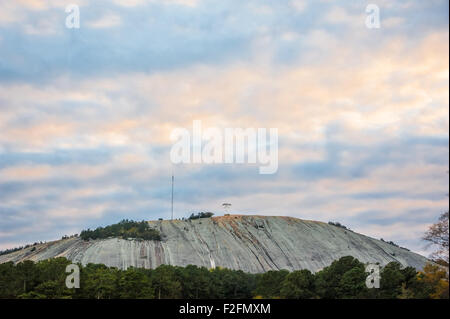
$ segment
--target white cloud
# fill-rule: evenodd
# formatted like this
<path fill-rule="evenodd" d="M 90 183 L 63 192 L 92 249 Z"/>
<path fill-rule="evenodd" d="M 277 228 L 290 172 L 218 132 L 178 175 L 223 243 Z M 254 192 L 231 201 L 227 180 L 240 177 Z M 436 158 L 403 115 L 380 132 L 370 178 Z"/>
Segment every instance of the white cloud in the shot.
<path fill-rule="evenodd" d="M 133 7 L 143 5 L 147 3 L 156 3 L 168 5 L 179 5 L 193 7 L 197 6 L 200 2 L 202 0 L 148 0 L 150 1 L 142 0 L 113 0 L 114 3 L 121 6 L 128 7 Z"/>
<path fill-rule="evenodd" d="M 112 13 L 107 13 L 102 16 L 96 20 L 88 21 L 87 20 L 86 25 L 92 28 L 109 28 L 118 26 L 122 24 L 122 20 L 120 16 L 116 14 Z"/>
<path fill-rule="evenodd" d="M 41 214 L 51 221 L 73 215 L 88 220 L 91 210 L 97 218 L 121 204 L 120 212 L 150 207 L 160 197 L 164 208 L 164 179 L 159 174 L 170 172 L 170 164 L 164 150 L 170 146 L 169 134 L 174 127 L 191 127 L 193 119 L 201 119 L 206 126 L 223 127 L 278 127 L 280 135 L 280 171 L 273 181 L 243 174 L 215 183 L 210 180 L 228 171 L 221 168 L 208 175 L 206 184 L 201 175 L 204 166 L 179 171 L 201 174 L 190 180 L 189 187 L 205 197 L 196 201 L 179 199 L 180 215 L 186 211 L 230 201 L 237 210 L 265 214 L 291 215 L 308 219 L 357 221 L 364 211 L 374 211 L 379 218 L 396 219 L 391 227 L 360 225 L 359 231 L 387 239 L 416 240 L 435 213 L 447 205 L 445 200 L 430 199 L 430 194 L 445 194 L 446 186 L 439 174 L 445 175 L 447 149 L 441 145 L 409 145 L 402 137 L 419 136 L 445 139 L 448 134 L 448 29 L 419 35 L 412 42 L 410 34 L 385 34 L 372 46 L 367 45 L 363 9 L 360 17 L 341 7 L 333 7 L 325 17 L 329 23 L 358 27 L 361 32 L 339 33 L 339 28 L 316 24 L 300 30 L 274 8 L 265 6 L 261 12 L 271 13 L 262 18 L 248 7 L 227 19 L 232 26 L 225 32 L 220 21 L 213 21 L 218 28 L 199 28 L 211 22 L 200 17 L 192 23 L 181 23 L 186 39 L 202 40 L 205 34 L 217 38 L 237 35 L 248 41 L 250 49 L 239 47 L 239 56 L 221 60 L 213 53 L 204 59 L 160 69 L 128 69 L 111 65 L 97 73 L 93 62 L 93 70 L 52 78 L 52 74 L 37 84 L 34 79 L 8 82 L 6 75 L 0 87 L 0 159 L 10 166 L 0 169 L 0 180 L 12 185 L 16 184 L 27 186 L 16 193 L 12 191 L 1 203 L 25 213 Z M 32 34 L 53 34 L 52 25 L 63 26 L 64 20 L 37 19 L 53 2 L 36 1 L 0 2 L 7 11 L 0 11 L 0 25 L 30 18 L 21 16 L 28 10 L 33 18 L 16 27 Z M 81 149 L 112 151 L 113 155 L 100 164 L 77 159 L 78 164 L 45 162 L 45 157 L 60 152 L 71 158 Z M 102 9 L 97 19 L 81 23 L 94 28 L 106 28 L 122 25 L 121 12 L 118 7 Z M 60 66 L 45 56 L 38 56 L 33 62 L 58 73 Z M 133 7 L 147 3 L 142 0 L 114 0 L 117 5 Z M 199 6 L 200 1 L 158 1 L 167 5 Z M 388 27 L 402 26 L 403 19 L 391 18 L 381 22 Z M 306 1 L 293 1 L 289 4 L 299 12 L 306 11 Z M 294 169 L 311 163 L 307 179 Z M 36 53 L 24 56 L 18 51 L 16 64 L 21 64 Z M 172 49 L 173 42 L 165 42 L 165 34 L 161 34 L 161 44 Z M 37 213 L 26 210 L 32 204 L 43 208 Z M 410 226 L 414 228 L 414 235 L 408 236 L 403 231 Z M 54 60 L 66 62 L 65 50 Z M 369 196 L 387 193 L 385 200 Z M 290 60 L 283 57 L 286 46 L 289 50 Z M 28 152 L 38 152 L 36 163 Z M 421 217 L 419 222 L 412 221 L 407 217 Z M 228 48 L 235 43 L 219 42 Z M 9 37 L 3 35 L 2 49 Z M 236 189 L 240 192 L 223 199 Z M 374 166 L 366 170 L 365 163 Z M 370 194 L 361 199 L 357 195 Z M 127 9 L 122 12 L 140 11 Z"/>
<path fill-rule="evenodd" d="M 392 28 L 394 28 L 402 25 L 405 21 L 405 19 L 401 17 L 392 17 L 382 20 L 381 21 L 381 27 Z"/>
<path fill-rule="evenodd" d="M 351 27 L 360 28 L 365 28 L 365 19 L 366 17 L 364 11 L 359 14 L 354 15 L 349 13 L 344 7 L 340 7 L 334 6 L 325 14 L 324 18 L 324 22 L 332 24 L 343 24 Z"/>
<path fill-rule="evenodd" d="M 290 3 L 291 6 L 298 12 L 304 12 L 307 6 L 307 2 L 304 0 L 291 0 Z"/>

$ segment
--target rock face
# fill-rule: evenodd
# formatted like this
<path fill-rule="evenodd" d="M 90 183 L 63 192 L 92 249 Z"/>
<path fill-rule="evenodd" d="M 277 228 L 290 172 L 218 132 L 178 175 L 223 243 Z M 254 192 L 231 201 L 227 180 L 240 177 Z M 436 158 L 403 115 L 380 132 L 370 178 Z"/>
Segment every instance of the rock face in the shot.
<path fill-rule="evenodd" d="M 162 264 L 185 266 L 191 264 L 209 268 L 222 267 L 254 273 L 283 269 L 291 270 L 308 269 L 314 272 L 321 269 L 340 257 L 350 255 L 365 263 L 378 263 L 384 265 L 392 261 L 398 261 L 403 265 L 422 269 L 428 260 L 422 256 L 404 249 L 345 229 L 320 222 L 303 220 L 289 217 L 278 217 L 234 215 L 186 221 L 149 221 L 150 226 L 161 231 L 162 241 L 144 241 L 133 239 L 126 240 L 115 238 L 85 241 L 79 238 L 71 238 L 43 244 L 28 248 L 6 255 L 0 256 L 0 263 L 11 261 L 18 262 L 25 260 L 37 261 L 55 257 L 65 257 L 75 262 L 88 263 L 101 263 L 106 265 L 125 269 L 131 266 L 136 267 L 154 268 Z"/>

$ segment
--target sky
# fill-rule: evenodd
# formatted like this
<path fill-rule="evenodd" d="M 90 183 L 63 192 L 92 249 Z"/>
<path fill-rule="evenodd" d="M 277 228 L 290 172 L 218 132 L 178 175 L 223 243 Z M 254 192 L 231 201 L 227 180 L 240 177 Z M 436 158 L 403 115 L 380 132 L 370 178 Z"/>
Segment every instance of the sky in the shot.
<path fill-rule="evenodd" d="M 0 250 L 40 241 L 50 241 L 91 228 L 108 225 L 126 218 L 137 220 L 170 219 L 171 175 L 175 174 L 174 213 L 176 218 L 186 217 L 193 212 L 208 211 L 223 215 L 222 203 L 231 203 L 230 213 L 289 216 L 320 221 L 338 221 L 355 231 L 376 238 L 384 238 L 426 256 L 430 251 L 420 237 L 448 206 L 449 126 L 449 32 L 448 1 L 430 1 L 230 0 L 0 0 Z M 254 164 L 173 164 L 170 159 L 171 133 L 175 128 L 192 129 L 193 120 L 201 120 L 204 127 L 229 128 L 278 128 L 278 172 L 262 176 Z M 380 28 L 368 28 L 366 8 L 369 3 L 377 5 L 380 13 Z M 66 28 L 68 4 L 79 5 L 80 28 Z"/>

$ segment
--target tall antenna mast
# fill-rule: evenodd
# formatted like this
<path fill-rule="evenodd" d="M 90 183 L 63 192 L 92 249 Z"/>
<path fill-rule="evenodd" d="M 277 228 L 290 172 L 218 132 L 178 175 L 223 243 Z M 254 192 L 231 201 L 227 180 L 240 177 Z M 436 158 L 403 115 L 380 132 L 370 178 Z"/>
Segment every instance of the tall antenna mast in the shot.
<path fill-rule="evenodd" d="M 171 219 L 173 220 L 173 205 L 174 201 L 173 203 L 174 191 L 174 176 L 172 171 L 172 189 L 171 204 Z"/>

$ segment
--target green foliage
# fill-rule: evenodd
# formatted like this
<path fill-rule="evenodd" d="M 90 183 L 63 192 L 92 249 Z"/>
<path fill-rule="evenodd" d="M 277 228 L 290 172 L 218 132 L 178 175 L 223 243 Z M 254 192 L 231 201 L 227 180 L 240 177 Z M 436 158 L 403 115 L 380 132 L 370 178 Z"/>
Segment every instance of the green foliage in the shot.
<path fill-rule="evenodd" d="M 80 237 L 84 240 L 95 239 L 102 239 L 110 237 L 133 238 L 141 239 L 146 240 L 161 240 L 161 237 L 159 231 L 151 228 L 148 223 L 144 221 L 138 222 L 125 219 L 118 223 L 104 227 L 99 227 L 94 230 L 84 230 L 80 233 Z"/>
<path fill-rule="evenodd" d="M 215 214 L 211 212 L 200 212 L 196 214 L 192 213 L 188 219 L 191 220 L 193 220 L 203 218 L 210 218 Z"/>
<path fill-rule="evenodd" d="M 335 222 L 329 221 L 328 224 L 334 226 L 342 228 L 347 230 L 351 230 L 349 228 L 342 224 L 338 222 Z"/>
<path fill-rule="evenodd" d="M 182 297 L 182 290 L 181 283 L 177 275 L 175 267 L 167 265 L 162 265 L 157 268 L 151 273 L 151 277 L 154 287 L 155 297 L 159 299 L 173 299 Z"/>
<path fill-rule="evenodd" d="M 111 299 L 119 298 L 128 299 L 151 298 L 187 298 L 191 299 L 204 298 L 221 298 L 225 299 L 252 298 L 252 292 L 255 288 L 255 275 L 242 272 L 219 268 L 211 270 L 201 267 L 190 265 L 186 267 L 176 267 L 168 265 L 162 265 L 155 269 L 130 268 L 123 270 L 99 264 L 78 265 L 80 269 L 80 289 L 67 289 L 65 283 L 66 274 L 65 267 L 72 262 L 64 258 L 56 258 L 34 263 L 29 261 L 15 265 L 11 262 L 0 264 L 0 298 L 48 299 L 53 298 L 63 299 L 67 298 L 86 299 Z"/>
<path fill-rule="evenodd" d="M 87 265 L 85 280 L 79 285 L 83 284 L 83 291 L 87 292 L 87 297 L 93 299 L 108 299 L 117 298 L 119 290 L 118 289 L 119 271 L 115 268 L 108 268 L 102 264 L 100 267 L 97 265 Z"/>
<path fill-rule="evenodd" d="M 0 264 L 0 298 L 30 298 L 34 299 L 59 298 L 71 298 L 74 292 L 66 288 L 65 283 L 66 276 L 65 271 L 66 266 L 72 262 L 64 258 L 56 258 L 35 263 L 31 261 L 26 261 L 15 265 L 11 263 Z"/>
<path fill-rule="evenodd" d="M 281 270 L 279 271 L 269 271 L 263 274 L 257 275 L 257 287 L 255 291 L 255 294 L 264 298 L 278 298 L 281 296 L 281 292 L 282 284 L 285 278 L 289 273 L 287 270 Z"/>
<path fill-rule="evenodd" d="M 208 269 L 204 267 L 198 267 L 194 265 L 189 265 L 184 268 L 178 268 L 178 275 L 181 280 L 181 286 L 184 296 L 189 299 L 202 299 L 209 298 L 212 288 L 209 282 L 208 278 L 210 275 Z"/>
<path fill-rule="evenodd" d="M 322 270 L 316 274 L 315 289 L 319 297 L 328 299 L 345 298 L 359 298 L 365 291 L 365 279 L 368 275 L 364 273 L 365 268 L 364 265 L 355 258 L 350 256 L 346 256 L 341 258 Z"/>
<path fill-rule="evenodd" d="M 347 271 L 343 274 L 339 283 L 339 288 L 338 290 L 339 294 L 338 298 L 346 299 L 357 298 L 361 298 L 365 293 L 367 289 L 365 282 L 368 274 L 365 271 L 364 267 L 358 266 Z"/>
<path fill-rule="evenodd" d="M 20 275 L 17 268 L 12 261 L 7 263 L 0 264 L 0 298 L 14 298 L 24 292 L 21 289 L 22 286 L 19 277 Z"/>
<path fill-rule="evenodd" d="M 118 297 L 124 299 L 149 299 L 154 298 L 154 291 L 152 285 L 151 279 L 147 276 L 144 270 L 132 268 L 130 268 L 125 271 L 119 273 L 118 287 L 119 295 Z"/>
<path fill-rule="evenodd" d="M 329 266 L 314 274 L 307 270 L 288 272 L 287 270 L 271 271 L 261 274 L 252 274 L 222 268 L 208 269 L 192 265 L 181 267 L 162 265 L 155 269 L 130 268 L 123 270 L 99 264 L 78 265 L 80 269 L 80 289 L 69 289 L 65 287 L 66 268 L 71 262 L 63 257 L 37 262 L 26 261 L 15 265 L 11 262 L 0 264 L 0 298 L 48 299 L 52 298 L 63 299 L 68 298 L 111 299 L 116 298 L 131 299 L 148 298 L 225 299 L 274 298 L 306 299 L 311 298 L 448 298 L 448 276 L 443 268 L 436 265 L 427 265 L 422 272 L 417 273 L 413 267 L 402 268 L 399 263 L 390 263 L 381 270 L 381 289 L 367 289 L 365 285 L 366 274 L 364 265 L 355 258 L 348 256 L 335 261 Z"/>
<path fill-rule="evenodd" d="M 282 298 L 293 299 L 307 299 L 315 297 L 314 288 L 314 275 L 308 270 L 300 270 L 288 274 L 283 281 L 282 286 L 280 293 Z"/>
<path fill-rule="evenodd" d="M 218 279 L 221 283 L 221 291 L 218 292 L 223 295 L 222 298 L 227 299 L 244 299 L 252 297 L 252 291 L 256 288 L 256 283 L 254 277 L 256 275 L 247 274 L 240 270 L 236 271 L 231 270 L 227 269 L 217 269 L 213 271 L 218 277 Z"/>
<path fill-rule="evenodd" d="M 380 238 L 380 241 L 387 243 L 391 245 L 405 250 L 410 251 L 410 250 L 404 247 L 402 247 L 392 241 L 386 241 L 382 238 Z"/>
<path fill-rule="evenodd" d="M 391 262 L 384 267 L 381 272 L 381 278 L 379 294 L 379 298 L 393 299 L 398 297 L 402 292 L 402 283 L 405 282 L 405 278 L 404 274 L 401 269 L 401 265 L 396 262 Z"/>
<path fill-rule="evenodd" d="M 30 291 L 32 292 L 24 293 L 22 294 L 17 297 L 19 299 L 47 299 L 47 296 L 45 295 L 40 294 L 34 291 Z"/>
<path fill-rule="evenodd" d="M 32 244 L 27 244 L 27 245 L 14 248 L 3 250 L 0 251 L 0 256 L 9 254 L 20 250 L 28 248 L 34 246 L 38 245 L 37 241 L 36 243 Z M 33 247 L 31 251 L 34 251 L 35 249 L 35 247 Z"/>

